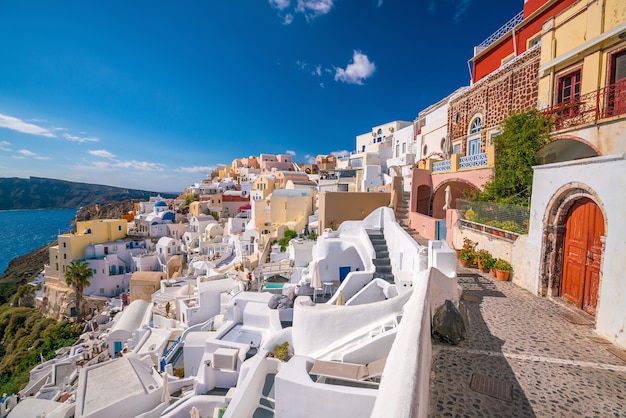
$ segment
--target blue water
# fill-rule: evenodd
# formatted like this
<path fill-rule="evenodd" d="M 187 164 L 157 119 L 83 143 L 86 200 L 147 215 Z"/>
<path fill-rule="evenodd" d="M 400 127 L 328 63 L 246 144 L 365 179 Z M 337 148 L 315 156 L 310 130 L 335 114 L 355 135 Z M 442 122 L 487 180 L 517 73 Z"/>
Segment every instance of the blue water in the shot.
<path fill-rule="evenodd" d="M 12 259 L 28 253 L 49 243 L 56 240 L 59 232 L 68 228 L 72 219 L 76 214 L 77 209 L 53 209 L 49 210 L 20 210 L 0 211 L 0 275 L 3 273 Z"/>

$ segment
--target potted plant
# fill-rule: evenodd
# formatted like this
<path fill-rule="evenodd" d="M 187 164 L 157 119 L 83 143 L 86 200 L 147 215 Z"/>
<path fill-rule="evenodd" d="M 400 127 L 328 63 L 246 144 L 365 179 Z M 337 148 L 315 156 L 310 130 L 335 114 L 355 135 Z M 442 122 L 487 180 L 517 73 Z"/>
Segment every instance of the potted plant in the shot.
<path fill-rule="evenodd" d="M 505 260 L 498 258 L 495 262 L 493 267 L 496 272 L 496 277 L 498 280 L 505 281 L 509 280 L 510 272 L 512 271 L 512 267 L 510 263 Z"/>
<path fill-rule="evenodd" d="M 488 267 L 485 271 L 485 262 L 492 260 L 493 257 L 489 251 L 485 249 L 482 249 L 476 252 L 476 259 L 478 267 L 478 268 L 484 272 L 488 272 L 489 268 Z"/>
<path fill-rule="evenodd" d="M 466 267 L 470 266 L 474 264 L 476 259 L 476 250 L 477 242 L 472 241 L 468 238 L 464 238 L 464 243 L 462 249 L 460 250 L 459 257 L 462 266 Z"/>
<path fill-rule="evenodd" d="M 486 259 L 483 263 L 482 272 L 487 273 L 489 273 L 493 270 L 495 274 L 495 269 L 494 271 L 493 269 L 496 259 L 492 257 L 488 259 Z"/>

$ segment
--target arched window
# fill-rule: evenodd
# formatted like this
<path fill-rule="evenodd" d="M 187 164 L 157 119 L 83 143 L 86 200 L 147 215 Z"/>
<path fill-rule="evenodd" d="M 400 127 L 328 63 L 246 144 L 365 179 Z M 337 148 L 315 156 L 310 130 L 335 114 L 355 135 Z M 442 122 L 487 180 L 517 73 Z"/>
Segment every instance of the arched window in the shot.
<path fill-rule="evenodd" d="M 476 115 L 472 120 L 469 127 L 469 132 L 467 140 L 467 155 L 476 155 L 480 153 L 481 149 L 481 145 L 480 140 L 481 136 L 480 132 L 482 127 L 482 119 L 480 115 Z"/>
<path fill-rule="evenodd" d="M 469 134 L 472 134 L 480 132 L 482 125 L 482 120 L 480 116 L 479 116 L 472 120 L 470 127 Z"/>

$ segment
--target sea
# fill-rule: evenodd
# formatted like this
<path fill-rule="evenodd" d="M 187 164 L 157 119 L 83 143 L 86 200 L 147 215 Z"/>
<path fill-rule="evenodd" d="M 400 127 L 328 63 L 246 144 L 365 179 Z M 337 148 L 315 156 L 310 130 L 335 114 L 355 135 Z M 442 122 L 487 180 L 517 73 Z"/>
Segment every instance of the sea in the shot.
<path fill-rule="evenodd" d="M 70 223 L 76 214 L 77 209 L 43 209 L 41 210 L 6 210 L 0 211 L 0 257 L 0 275 L 5 271 L 10 261 L 15 258 L 24 255 L 57 239 L 58 234 L 70 228 Z"/>

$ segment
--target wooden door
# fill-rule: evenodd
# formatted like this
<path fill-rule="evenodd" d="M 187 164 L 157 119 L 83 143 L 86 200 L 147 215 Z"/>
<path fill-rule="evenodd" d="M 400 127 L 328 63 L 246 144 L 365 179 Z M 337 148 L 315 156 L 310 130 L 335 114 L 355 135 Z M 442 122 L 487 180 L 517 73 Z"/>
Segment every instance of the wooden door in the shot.
<path fill-rule="evenodd" d="M 561 286 L 561 296 L 573 303 L 578 307 L 593 315 L 596 313 L 600 274 L 600 263 L 602 252 L 601 238 L 604 234 L 604 218 L 598 206 L 591 200 L 584 198 L 578 201 L 573 205 L 568 214 L 565 227 L 563 274 Z"/>

